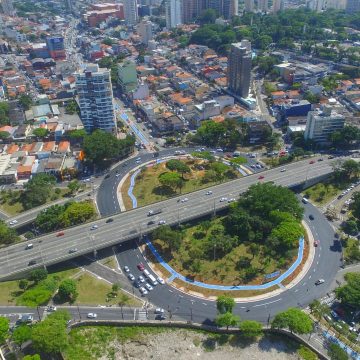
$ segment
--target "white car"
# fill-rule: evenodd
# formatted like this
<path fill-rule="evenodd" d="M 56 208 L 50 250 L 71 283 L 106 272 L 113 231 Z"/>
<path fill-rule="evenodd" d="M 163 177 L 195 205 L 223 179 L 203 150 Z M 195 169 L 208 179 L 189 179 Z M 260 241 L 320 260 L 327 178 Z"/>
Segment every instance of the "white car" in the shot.
<path fill-rule="evenodd" d="M 285 172 L 287 170 L 284 168 L 279 171 L 281 172 Z"/>
<path fill-rule="evenodd" d="M 129 280 L 134 281 L 135 280 L 135 276 L 133 274 L 129 273 L 128 276 Z"/>
<path fill-rule="evenodd" d="M 94 224 L 96 225 L 91 226 L 90 230 L 94 230 L 98 229 L 98 225 Z"/>
<path fill-rule="evenodd" d="M 144 295 L 148 294 L 148 292 L 144 287 L 140 287 L 139 290 L 142 295 Z"/>
<path fill-rule="evenodd" d="M 228 203 L 234 202 L 237 200 L 234 198 L 230 198 L 229 200 L 228 198 Z"/>
<path fill-rule="evenodd" d="M 162 225 L 166 224 L 166 221 L 164 220 L 160 220 L 158 223 L 158 225 Z"/>
<path fill-rule="evenodd" d="M 213 192 L 210 190 L 206 192 L 205 195 L 211 195 Z"/>
<path fill-rule="evenodd" d="M 140 275 L 138 279 L 140 283 L 144 283 L 145 281 L 144 277 Z"/>
<path fill-rule="evenodd" d="M 97 318 L 97 314 L 95 313 L 88 313 L 87 316 L 87 318 L 92 319 L 96 319 Z"/>
<path fill-rule="evenodd" d="M 165 282 L 163 278 L 159 277 L 158 276 L 156 280 L 159 281 L 157 282 L 163 285 L 165 284 Z"/>
<path fill-rule="evenodd" d="M 162 308 L 156 308 L 154 312 L 156 314 L 164 314 L 165 310 Z"/>
<path fill-rule="evenodd" d="M 229 199 L 226 197 L 222 197 L 221 199 L 220 197 L 220 202 L 225 202 Z"/>
<path fill-rule="evenodd" d="M 153 288 L 150 284 L 146 283 L 145 286 L 148 291 L 149 291 L 153 290 Z"/>
<path fill-rule="evenodd" d="M 14 225 L 18 223 L 18 221 L 17 220 L 13 220 L 9 222 L 9 225 Z"/>
<path fill-rule="evenodd" d="M 128 272 L 129 274 L 130 270 L 128 266 L 124 266 L 124 270 L 127 274 Z"/>
<path fill-rule="evenodd" d="M 184 203 L 188 201 L 190 199 L 186 198 L 182 198 L 184 199 L 181 199 L 181 203 Z"/>
<path fill-rule="evenodd" d="M 315 285 L 319 285 L 324 283 L 326 281 L 323 279 L 318 279 L 315 283 Z"/>

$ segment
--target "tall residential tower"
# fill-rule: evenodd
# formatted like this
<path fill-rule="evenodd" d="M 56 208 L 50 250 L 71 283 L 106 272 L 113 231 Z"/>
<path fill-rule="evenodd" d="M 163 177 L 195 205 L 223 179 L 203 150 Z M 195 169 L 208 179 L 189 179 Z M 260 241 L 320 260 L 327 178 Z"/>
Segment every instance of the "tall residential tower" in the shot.
<path fill-rule="evenodd" d="M 113 95 L 110 74 L 110 70 L 103 68 L 99 68 L 98 64 L 87 64 L 86 68 L 75 73 L 75 82 L 79 103 L 81 119 L 87 132 L 91 132 L 96 129 L 112 132 L 116 130 L 116 124 L 113 105 Z"/>
<path fill-rule="evenodd" d="M 135 26 L 138 20 L 138 16 L 137 1 L 135 0 L 125 0 L 123 1 L 124 9 L 124 14 L 125 22 L 127 26 Z"/>
<path fill-rule="evenodd" d="M 166 9 L 166 26 L 169 30 L 170 29 L 182 24 L 182 1 L 180 0 L 167 0 L 166 5 L 165 3 Z"/>
<path fill-rule="evenodd" d="M 228 61 L 228 72 L 227 76 L 228 80 L 228 88 L 233 94 L 238 96 L 242 98 L 247 98 L 249 94 L 250 83 L 251 73 L 251 44 L 248 40 L 244 40 L 239 43 L 231 44 L 230 53 Z"/>

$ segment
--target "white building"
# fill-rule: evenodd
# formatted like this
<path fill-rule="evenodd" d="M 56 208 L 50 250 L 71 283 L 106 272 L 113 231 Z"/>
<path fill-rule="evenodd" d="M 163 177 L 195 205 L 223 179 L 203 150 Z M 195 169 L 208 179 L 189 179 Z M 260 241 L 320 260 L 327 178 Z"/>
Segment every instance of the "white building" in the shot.
<path fill-rule="evenodd" d="M 127 26 L 133 26 L 137 24 L 138 18 L 137 1 L 135 0 L 124 0 L 123 2 L 124 8 L 124 12 L 125 22 Z"/>
<path fill-rule="evenodd" d="M 90 132 L 96 129 L 100 129 L 106 131 L 111 132 L 115 131 L 116 127 L 113 104 L 113 95 L 110 74 L 110 70 L 103 68 L 99 68 L 98 64 L 87 64 L 86 68 L 75 73 L 75 83 L 78 96 L 81 120 L 87 132 Z"/>
<path fill-rule="evenodd" d="M 146 45 L 148 45 L 150 40 L 154 39 L 153 38 L 152 26 L 152 22 L 144 19 L 144 20 L 139 23 L 138 28 L 138 32 L 141 38 L 141 42 Z"/>
<path fill-rule="evenodd" d="M 166 5 L 166 26 L 169 30 L 170 29 L 182 24 L 182 1 L 180 0 L 167 0 Z"/>
<path fill-rule="evenodd" d="M 344 127 L 345 120 L 344 116 L 340 114 L 335 112 L 330 106 L 324 106 L 323 110 L 314 111 L 310 111 L 308 114 L 305 132 L 304 134 L 305 140 L 310 139 L 320 143 L 325 143 L 329 142 L 329 136 L 334 132 L 340 130 Z"/>

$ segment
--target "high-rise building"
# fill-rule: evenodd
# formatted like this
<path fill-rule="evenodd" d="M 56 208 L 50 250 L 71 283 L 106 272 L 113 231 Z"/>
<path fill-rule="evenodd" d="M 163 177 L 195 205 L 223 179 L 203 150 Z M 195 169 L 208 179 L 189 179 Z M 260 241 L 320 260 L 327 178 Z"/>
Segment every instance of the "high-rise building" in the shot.
<path fill-rule="evenodd" d="M 258 0 L 258 10 L 262 12 L 267 12 L 269 9 L 268 4 L 268 0 Z"/>
<path fill-rule="evenodd" d="M 198 0 L 183 0 L 182 3 L 182 19 L 184 23 L 188 23 L 192 21 L 201 13 L 201 8 L 200 10 L 198 6 L 199 2 Z"/>
<path fill-rule="evenodd" d="M 65 7 L 68 13 L 73 13 L 73 0 L 65 0 Z"/>
<path fill-rule="evenodd" d="M 325 0 L 308 0 L 306 4 L 306 6 L 310 9 L 314 11 L 320 12 L 320 11 L 324 10 L 327 4 Z"/>
<path fill-rule="evenodd" d="M 284 0 L 273 0 L 273 6 L 272 11 L 275 13 L 279 11 L 284 9 Z"/>
<path fill-rule="evenodd" d="M 354 13 L 360 11 L 360 0 L 347 0 L 346 7 L 346 12 L 350 13 Z"/>
<path fill-rule="evenodd" d="M 47 50 L 48 48 L 51 57 L 55 60 L 62 60 L 66 58 L 66 53 L 64 47 L 64 38 L 61 36 L 52 36 L 54 37 L 50 37 L 46 38 Z"/>
<path fill-rule="evenodd" d="M 91 132 L 96 129 L 100 129 L 109 132 L 114 132 L 116 129 L 116 124 L 113 105 L 113 94 L 110 75 L 110 70 L 103 68 L 99 68 L 98 64 L 87 64 L 86 68 L 75 73 L 75 82 L 79 103 L 81 120 L 87 132 Z"/>
<path fill-rule="evenodd" d="M 230 52 L 228 60 L 228 71 L 227 75 L 228 83 L 228 88 L 233 94 L 243 98 L 247 98 L 249 94 L 251 71 L 251 44 L 248 40 L 244 40 L 239 43 L 231 44 Z"/>
<path fill-rule="evenodd" d="M 136 66 L 135 62 L 128 60 L 126 60 L 122 63 L 118 64 L 118 78 L 119 82 L 122 92 L 127 94 L 136 89 L 137 85 L 137 75 Z"/>
<path fill-rule="evenodd" d="M 345 119 L 343 115 L 337 113 L 329 106 L 325 106 L 321 111 L 310 111 L 307 116 L 307 121 L 304 136 L 306 140 L 309 139 L 313 140 L 319 143 L 325 143 L 329 142 L 329 136 L 334 132 L 340 130 L 344 127 Z"/>
<path fill-rule="evenodd" d="M 141 38 L 141 42 L 146 45 L 148 45 L 148 42 L 153 39 L 152 24 L 152 22 L 146 19 L 143 19 L 138 25 L 138 32 Z"/>
<path fill-rule="evenodd" d="M 124 0 L 123 3 L 124 9 L 124 13 L 125 21 L 126 25 L 131 26 L 133 26 L 137 24 L 138 18 L 137 1 L 135 0 Z"/>
<path fill-rule="evenodd" d="M 169 30 L 170 29 L 182 24 L 182 4 L 181 0 L 167 0 L 166 5 L 166 26 Z"/>
<path fill-rule="evenodd" d="M 346 7 L 347 0 L 327 0 L 326 7 L 326 9 L 331 9 L 329 8 L 340 10 L 344 10 Z"/>
<path fill-rule="evenodd" d="M 254 10 L 254 0 L 245 0 L 245 11 L 248 12 L 253 12 Z"/>
<path fill-rule="evenodd" d="M 222 12 L 221 14 L 224 18 L 225 19 L 232 19 L 233 16 L 238 15 L 238 0 L 223 0 L 222 8 Z"/>
<path fill-rule="evenodd" d="M 1 3 L 2 9 L 5 15 L 11 16 L 15 15 L 15 10 L 13 5 L 13 1 L 11 0 L 2 0 Z"/>

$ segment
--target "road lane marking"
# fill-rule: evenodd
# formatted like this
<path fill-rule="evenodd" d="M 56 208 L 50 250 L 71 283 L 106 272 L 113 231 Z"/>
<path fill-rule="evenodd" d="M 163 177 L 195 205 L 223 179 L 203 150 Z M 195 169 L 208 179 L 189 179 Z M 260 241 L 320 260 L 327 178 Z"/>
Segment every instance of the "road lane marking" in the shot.
<path fill-rule="evenodd" d="M 207 304 L 203 302 L 202 304 L 206 306 L 207 306 Z"/>
<path fill-rule="evenodd" d="M 172 294 L 173 290 L 169 289 L 168 289 L 170 293 L 171 292 Z"/>
<path fill-rule="evenodd" d="M 311 278 L 311 274 L 309 277 L 309 281 Z"/>
<path fill-rule="evenodd" d="M 316 272 L 316 269 L 314 268 L 313 272 Z"/>
<path fill-rule="evenodd" d="M 282 300 L 280 297 L 279 299 L 269 302 L 257 305 L 252 306 L 254 307 L 257 307 L 264 306 L 277 302 Z"/>

